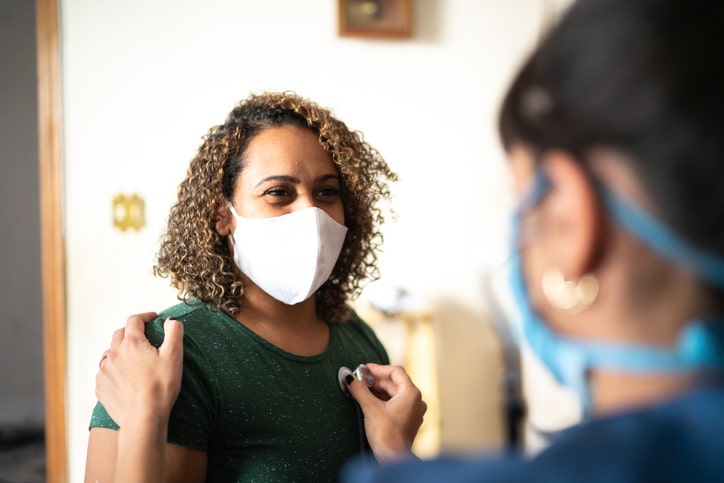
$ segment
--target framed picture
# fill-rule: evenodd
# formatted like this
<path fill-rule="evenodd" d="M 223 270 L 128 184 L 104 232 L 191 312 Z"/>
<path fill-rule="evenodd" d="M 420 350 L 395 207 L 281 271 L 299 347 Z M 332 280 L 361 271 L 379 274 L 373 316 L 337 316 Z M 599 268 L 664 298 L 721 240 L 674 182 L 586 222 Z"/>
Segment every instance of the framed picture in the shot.
<path fill-rule="evenodd" d="M 406 38 L 411 36 L 412 11 L 411 0 L 338 0 L 338 19 L 339 35 L 349 37 L 382 38 Z"/>

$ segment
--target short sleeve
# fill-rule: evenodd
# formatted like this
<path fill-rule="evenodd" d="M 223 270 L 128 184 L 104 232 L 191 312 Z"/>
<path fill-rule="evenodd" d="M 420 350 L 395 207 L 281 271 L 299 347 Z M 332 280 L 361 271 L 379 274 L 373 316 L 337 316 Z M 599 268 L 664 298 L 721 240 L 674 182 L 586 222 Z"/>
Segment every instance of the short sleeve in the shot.
<path fill-rule="evenodd" d="M 97 402 L 93 410 L 90 423 L 89 428 L 94 428 L 94 427 L 110 429 L 114 430 L 118 430 L 119 426 L 113 420 L 109 415 L 101 403 Z"/>
<path fill-rule="evenodd" d="M 219 391 L 211 369 L 202 351 L 195 342 L 192 330 L 185 330 L 183 372 L 180 394 L 172 409 L 169 423 L 168 442 L 196 450 L 207 451 L 209 434 L 213 426 L 219 399 Z M 146 325 L 146 336 L 155 347 L 160 346 L 164 338 L 163 323 L 170 314 L 188 327 L 193 321 L 193 311 L 184 313 L 162 314 L 155 320 Z M 91 417 L 90 428 L 97 427 L 118 430 L 119 426 L 113 420 L 99 401 L 94 408 Z"/>
<path fill-rule="evenodd" d="M 194 340 L 193 331 L 188 329 L 189 324 L 193 324 L 193 311 L 186 316 L 174 317 L 185 324 L 183 373 L 180 394 L 172 409 L 170 417 L 168 435 L 168 442 L 185 447 L 206 452 L 208 448 L 209 434 L 213 426 L 219 399 L 218 386 L 215 382 L 214 374 L 202 352 Z M 146 335 L 153 345 L 159 347 L 163 340 L 163 322 L 168 315 L 163 313 L 157 319 L 146 326 Z"/>

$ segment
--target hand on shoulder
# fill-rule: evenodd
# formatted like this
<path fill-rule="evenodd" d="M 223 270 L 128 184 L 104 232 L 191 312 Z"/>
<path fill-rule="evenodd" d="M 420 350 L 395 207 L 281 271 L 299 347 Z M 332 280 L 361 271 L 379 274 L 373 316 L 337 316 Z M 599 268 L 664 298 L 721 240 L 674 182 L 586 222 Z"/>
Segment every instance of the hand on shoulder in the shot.
<path fill-rule="evenodd" d="M 170 318 L 164 322 L 164 340 L 160 347 L 156 348 L 147 339 L 144 331 L 146 323 L 156 318 L 156 314 L 150 312 L 129 317 L 126 326 L 114 333 L 110 348 L 104 352 L 96 379 L 96 396 L 116 423 L 122 427 L 127 417 L 137 409 L 143 409 L 146 414 L 150 412 L 167 419 L 180 390 L 183 356 L 183 324 Z"/>

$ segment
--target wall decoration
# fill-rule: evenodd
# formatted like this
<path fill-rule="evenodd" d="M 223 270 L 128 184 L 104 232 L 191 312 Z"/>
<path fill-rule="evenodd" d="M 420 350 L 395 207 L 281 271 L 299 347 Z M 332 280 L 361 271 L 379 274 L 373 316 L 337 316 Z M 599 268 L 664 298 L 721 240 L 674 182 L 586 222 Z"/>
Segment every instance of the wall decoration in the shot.
<path fill-rule="evenodd" d="M 338 0 L 338 19 L 339 35 L 349 37 L 380 38 L 406 38 L 411 36 L 412 28 L 412 0 Z"/>

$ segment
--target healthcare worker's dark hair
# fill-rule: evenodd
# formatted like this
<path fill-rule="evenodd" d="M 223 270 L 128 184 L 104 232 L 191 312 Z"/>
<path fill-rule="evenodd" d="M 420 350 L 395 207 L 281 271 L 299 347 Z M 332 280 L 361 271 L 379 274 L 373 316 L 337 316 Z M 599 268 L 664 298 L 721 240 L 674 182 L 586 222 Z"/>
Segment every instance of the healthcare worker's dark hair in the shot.
<path fill-rule="evenodd" d="M 678 233 L 700 247 L 724 257 L 724 2 L 703 0 L 578 0 L 522 68 L 506 96 L 500 113 L 499 128 L 503 144 L 508 149 L 519 142 L 538 154 L 550 149 L 564 150 L 585 163 L 587 154 L 599 147 L 614 148 L 627 155 L 638 178 L 656 207 L 656 216 Z"/>

